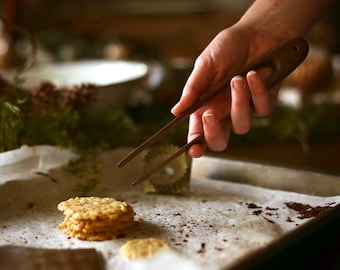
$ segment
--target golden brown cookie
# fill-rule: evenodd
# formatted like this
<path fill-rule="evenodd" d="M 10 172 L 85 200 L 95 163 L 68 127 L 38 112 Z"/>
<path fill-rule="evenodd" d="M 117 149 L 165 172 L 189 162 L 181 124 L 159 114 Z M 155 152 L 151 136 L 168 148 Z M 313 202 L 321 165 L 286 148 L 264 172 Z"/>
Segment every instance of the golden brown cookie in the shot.
<path fill-rule="evenodd" d="M 57 207 L 65 216 L 64 221 L 59 226 L 68 236 L 86 240 L 93 240 L 97 241 L 115 239 L 123 235 L 134 226 L 134 219 L 135 213 L 132 207 L 125 202 L 118 201 L 113 198 L 85 197 L 75 197 L 59 203 Z"/>
<path fill-rule="evenodd" d="M 113 198 L 105 197 L 107 198 L 93 197 L 74 197 L 76 198 L 71 198 L 58 204 L 58 209 L 62 212 L 67 216 L 76 219 L 105 219 L 114 219 L 122 213 L 131 213 L 132 207 L 125 202 L 118 201 Z"/>
<path fill-rule="evenodd" d="M 166 242 L 160 239 L 154 238 L 147 238 L 143 239 L 137 239 L 131 240 L 127 242 L 120 248 L 120 255 L 126 259 L 131 260 L 141 258 L 151 257 L 152 256 L 158 252 L 163 249 L 171 249 L 170 245 Z"/>
<path fill-rule="evenodd" d="M 87 222 L 82 220 L 80 221 L 72 221 L 66 218 L 63 223 L 60 224 L 60 227 L 63 227 L 68 229 L 69 230 L 81 232 L 86 233 L 100 232 L 107 231 L 117 231 L 129 228 L 134 224 L 130 222 L 132 221 L 123 221 L 118 223 L 114 223 L 111 221 L 107 223 L 106 224 L 102 223 L 98 226 L 95 221 L 91 221 Z"/>

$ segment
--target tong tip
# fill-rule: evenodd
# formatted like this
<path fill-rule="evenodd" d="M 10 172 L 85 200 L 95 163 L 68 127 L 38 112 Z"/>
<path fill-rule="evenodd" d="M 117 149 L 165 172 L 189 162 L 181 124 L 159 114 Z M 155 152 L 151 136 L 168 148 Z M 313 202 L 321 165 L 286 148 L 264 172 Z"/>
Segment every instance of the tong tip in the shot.
<path fill-rule="evenodd" d="M 131 152 L 122 159 L 117 163 L 118 168 L 122 168 L 123 167 L 138 154 L 139 154 L 140 150 L 140 149 L 136 148 L 138 149 L 135 149 L 135 150 Z"/>

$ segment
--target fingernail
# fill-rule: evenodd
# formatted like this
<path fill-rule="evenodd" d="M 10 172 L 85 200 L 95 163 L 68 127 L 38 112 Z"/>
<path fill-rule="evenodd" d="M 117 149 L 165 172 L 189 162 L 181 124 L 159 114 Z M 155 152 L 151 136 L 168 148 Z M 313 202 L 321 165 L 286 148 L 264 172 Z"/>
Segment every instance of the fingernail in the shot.
<path fill-rule="evenodd" d="M 170 112 L 173 114 L 174 114 L 174 112 L 177 106 L 177 104 L 176 104 L 172 107 Z"/>
<path fill-rule="evenodd" d="M 204 117 L 206 123 L 210 126 L 214 126 L 216 123 L 216 118 L 214 114 L 208 113 L 209 114 L 205 114 Z"/>
<path fill-rule="evenodd" d="M 242 77 L 238 76 L 236 78 L 235 76 L 232 82 L 233 82 L 233 87 L 237 90 L 242 89 L 244 85 L 244 81 Z"/>
<path fill-rule="evenodd" d="M 247 75 L 251 80 L 256 81 L 259 79 L 258 73 L 256 71 L 252 70 L 253 71 L 249 71 Z"/>

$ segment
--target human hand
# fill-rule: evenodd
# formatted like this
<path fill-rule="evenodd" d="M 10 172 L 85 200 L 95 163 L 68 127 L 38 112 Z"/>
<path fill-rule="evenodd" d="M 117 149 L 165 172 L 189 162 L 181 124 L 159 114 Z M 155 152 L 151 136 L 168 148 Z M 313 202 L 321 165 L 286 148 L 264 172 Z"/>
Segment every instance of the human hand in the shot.
<path fill-rule="evenodd" d="M 263 81 L 270 75 L 270 71 L 266 70 L 259 71 L 250 71 L 245 77 L 237 76 L 231 79 L 230 87 L 220 93 L 214 97 L 195 112 L 190 115 L 188 137 L 189 142 L 204 132 L 204 141 L 198 144 L 193 145 L 189 150 L 189 154 L 193 157 L 199 157 L 203 155 L 207 146 L 213 151 L 222 151 L 227 147 L 231 130 L 240 135 L 248 132 L 251 126 L 251 120 L 252 116 L 264 116 L 270 114 L 276 102 L 278 91 L 278 87 L 268 90 Z M 172 112 L 175 116 L 179 115 L 186 109 L 201 98 L 206 93 L 234 74 L 247 64 L 255 59 L 282 41 L 278 37 L 256 31 L 255 29 L 236 26 L 221 31 L 196 60 L 193 70 L 184 88 L 179 102 L 173 107 Z M 226 121 L 220 121 L 223 119 L 229 119 Z"/>

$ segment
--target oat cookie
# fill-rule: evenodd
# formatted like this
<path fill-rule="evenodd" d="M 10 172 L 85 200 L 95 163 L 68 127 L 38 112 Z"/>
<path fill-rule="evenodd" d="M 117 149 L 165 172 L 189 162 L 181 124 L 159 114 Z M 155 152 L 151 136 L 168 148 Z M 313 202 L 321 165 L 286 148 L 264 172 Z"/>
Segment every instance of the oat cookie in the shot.
<path fill-rule="evenodd" d="M 134 219 L 135 213 L 132 207 L 125 202 L 118 201 L 113 198 L 105 197 L 107 198 L 93 197 L 75 197 L 59 203 L 57 207 L 65 216 L 64 221 L 59 226 L 68 236 L 86 240 L 93 240 L 97 241 L 104 240 L 115 239 L 123 235 L 134 226 Z"/>
<path fill-rule="evenodd" d="M 131 213 L 131 207 L 125 202 L 118 201 L 113 198 L 105 197 L 107 198 L 93 197 L 74 197 L 76 198 L 71 198 L 58 204 L 58 209 L 62 212 L 67 216 L 72 217 L 76 219 L 105 219 L 109 218 L 114 219 L 122 213 Z"/>
<path fill-rule="evenodd" d="M 120 248 L 120 255 L 126 259 L 130 260 L 147 257 L 150 257 L 155 254 L 159 251 L 163 249 L 170 249 L 171 247 L 168 243 L 160 239 L 156 238 L 147 238 L 143 239 L 137 239 L 131 240 L 127 242 Z"/>

